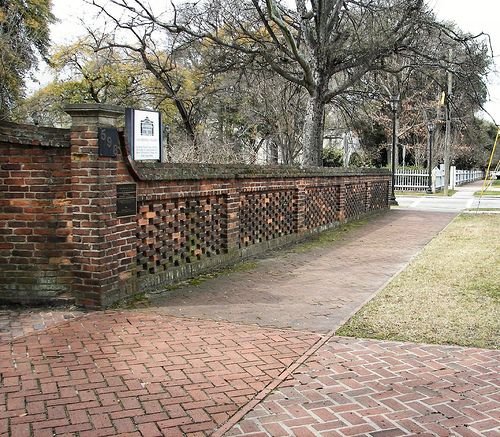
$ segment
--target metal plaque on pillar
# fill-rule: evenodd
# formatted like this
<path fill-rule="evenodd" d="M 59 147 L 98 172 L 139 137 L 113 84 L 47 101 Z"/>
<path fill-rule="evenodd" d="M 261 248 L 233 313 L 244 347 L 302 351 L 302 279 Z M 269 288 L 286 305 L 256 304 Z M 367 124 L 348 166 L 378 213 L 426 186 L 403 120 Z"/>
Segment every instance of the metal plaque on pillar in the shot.
<path fill-rule="evenodd" d="M 137 214 L 137 189 L 135 183 L 129 183 L 127 184 L 118 184 L 116 187 L 117 192 L 116 203 L 116 213 L 118 217 L 128 216 Z"/>
<path fill-rule="evenodd" d="M 118 153 L 119 149 L 119 139 L 118 132 L 116 128 L 106 127 L 98 127 L 98 152 L 99 156 L 104 157 L 116 157 Z"/>

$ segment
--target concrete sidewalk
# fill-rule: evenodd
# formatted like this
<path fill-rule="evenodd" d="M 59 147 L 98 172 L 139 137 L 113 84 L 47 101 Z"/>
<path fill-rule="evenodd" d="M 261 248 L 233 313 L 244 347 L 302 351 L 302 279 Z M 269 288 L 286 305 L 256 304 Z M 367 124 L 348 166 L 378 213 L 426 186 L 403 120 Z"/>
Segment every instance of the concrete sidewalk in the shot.
<path fill-rule="evenodd" d="M 289 251 L 261 260 L 256 268 L 204 281 L 199 287 L 187 286 L 155 299 L 151 308 L 81 314 L 64 310 L 41 314 L 2 310 L 3 334 L 0 338 L 0 436 L 98 436 L 103 435 L 153 436 L 260 435 L 333 436 L 362 435 L 498 435 L 500 404 L 498 393 L 499 351 L 360 340 L 335 337 L 332 332 L 338 325 L 417 254 L 423 246 L 453 218 L 454 214 L 390 211 L 349 232 L 337 243 L 304 251 Z"/>
<path fill-rule="evenodd" d="M 476 181 L 476 182 L 456 187 L 456 193 L 449 197 L 435 195 L 423 196 L 413 196 L 409 195 L 397 196 L 397 200 L 399 204 L 397 208 L 403 210 L 458 213 L 464 210 L 477 208 L 496 209 L 500 209 L 500 198 L 484 196 L 483 198 L 475 197 L 474 193 L 481 190 L 484 181 Z"/>

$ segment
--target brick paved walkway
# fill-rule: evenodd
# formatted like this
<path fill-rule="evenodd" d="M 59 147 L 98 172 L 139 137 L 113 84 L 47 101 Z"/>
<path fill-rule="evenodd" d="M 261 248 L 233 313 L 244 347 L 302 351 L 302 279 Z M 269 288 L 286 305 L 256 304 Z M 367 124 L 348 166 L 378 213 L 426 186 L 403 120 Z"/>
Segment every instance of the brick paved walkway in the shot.
<path fill-rule="evenodd" d="M 256 269 L 234 273 L 208 280 L 197 286 L 185 286 L 155 298 L 153 302 L 163 312 L 171 315 L 204 318 L 326 333 L 338 327 L 387 281 L 402 268 L 439 232 L 452 220 L 455 214 L 408 211 L 393 211 L 373 218 L 363 226 L 348 232 L 347 236 L 334 244 L 311 249 L 302 253 L 286 252 L 280 256 L 272 256 L 259 262 Z"/>
<path fill-rule="evenodd" d="M 499 373 L 500 351 L 496 351 L 359 340 L 331 337 L 331 330 L 413 257 L 453 216 L 399 211 L 385 215 L 352 232 L 335 245 L 263 260 L 256 271 L 238 273 L 205 282 L 201 287 L 186 287 L 158 300 L 158 306 L 136 311 L 114 311 L 85 314 L 67 310 L 0 311 L 0 437 L 83 436 L 116 435 L 141 436 L 269 435 L 326 436 L 371 435 L 465 435 L 500 436 Z M 202 318 L 175 317 L 168 313 Z"/>
<path fill-rule="evenodd" d="M 449 436 L 500 436 L 500 351 L 353 339 L 335 337 L 294 373 L 294 378 L 288 381 L 245 416 L 228 434 L 232 436 L 348 436 L 358 435 L 379 436 L 426 435 Z"/>
<path fill-rule="evenodd" d="M 84 313 L 74 308 L 20 308 L 16 308 L 0 306 L 0 342 L 9 341 L 15 338 L 35 332 L 40 331 L 64 321 L 72 319 Z"/>
<path fill-rule="evenodd" d="M 320 338 L 315 334 L 269 329 L 208 321 L 178 319 L 147 312 L 111 312 L 90 314 L 48 329 L 41 334 L 28 335 L 8 343 L 0 344 L 0 435 L 12 437 L 65 435 L 94 436 L 126 433 L 139 436 L 174 435 L 205 435 L 210 433 L 272 381 Z"/>

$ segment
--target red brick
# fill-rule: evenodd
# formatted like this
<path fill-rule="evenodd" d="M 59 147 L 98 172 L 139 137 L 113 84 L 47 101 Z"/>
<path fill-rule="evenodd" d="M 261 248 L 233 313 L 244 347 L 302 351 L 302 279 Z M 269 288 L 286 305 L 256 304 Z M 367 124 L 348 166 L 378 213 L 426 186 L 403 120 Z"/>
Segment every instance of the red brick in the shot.
<path fill-rule="evenodd" d="M 138 425 L 138 429 L 141 434 L 145 437 L 149 437 L 162 436 L 163 434 L 154 423 L 144 423 Z"/>
<path fill-rule="evenodd" d="M 120 418 L 116 419 L 113 419 L 113 423 L 118 433 L 135 432 L 136 428 L 134 424 L 130 418 Z"/>

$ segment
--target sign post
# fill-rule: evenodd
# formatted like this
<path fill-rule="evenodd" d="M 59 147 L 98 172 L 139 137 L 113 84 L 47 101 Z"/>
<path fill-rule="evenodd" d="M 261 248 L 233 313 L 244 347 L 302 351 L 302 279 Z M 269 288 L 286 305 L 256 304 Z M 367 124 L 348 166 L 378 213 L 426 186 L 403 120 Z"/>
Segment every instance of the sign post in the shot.
<path fill-rule="evenodd" d="M 126 108 L 126 127 L 129 144 L 131 148 L 131 155 L 133 160 L 147 160 L 162 161 L 162 135 L 161 114 L 156 111 L 149 111 Z"/>

